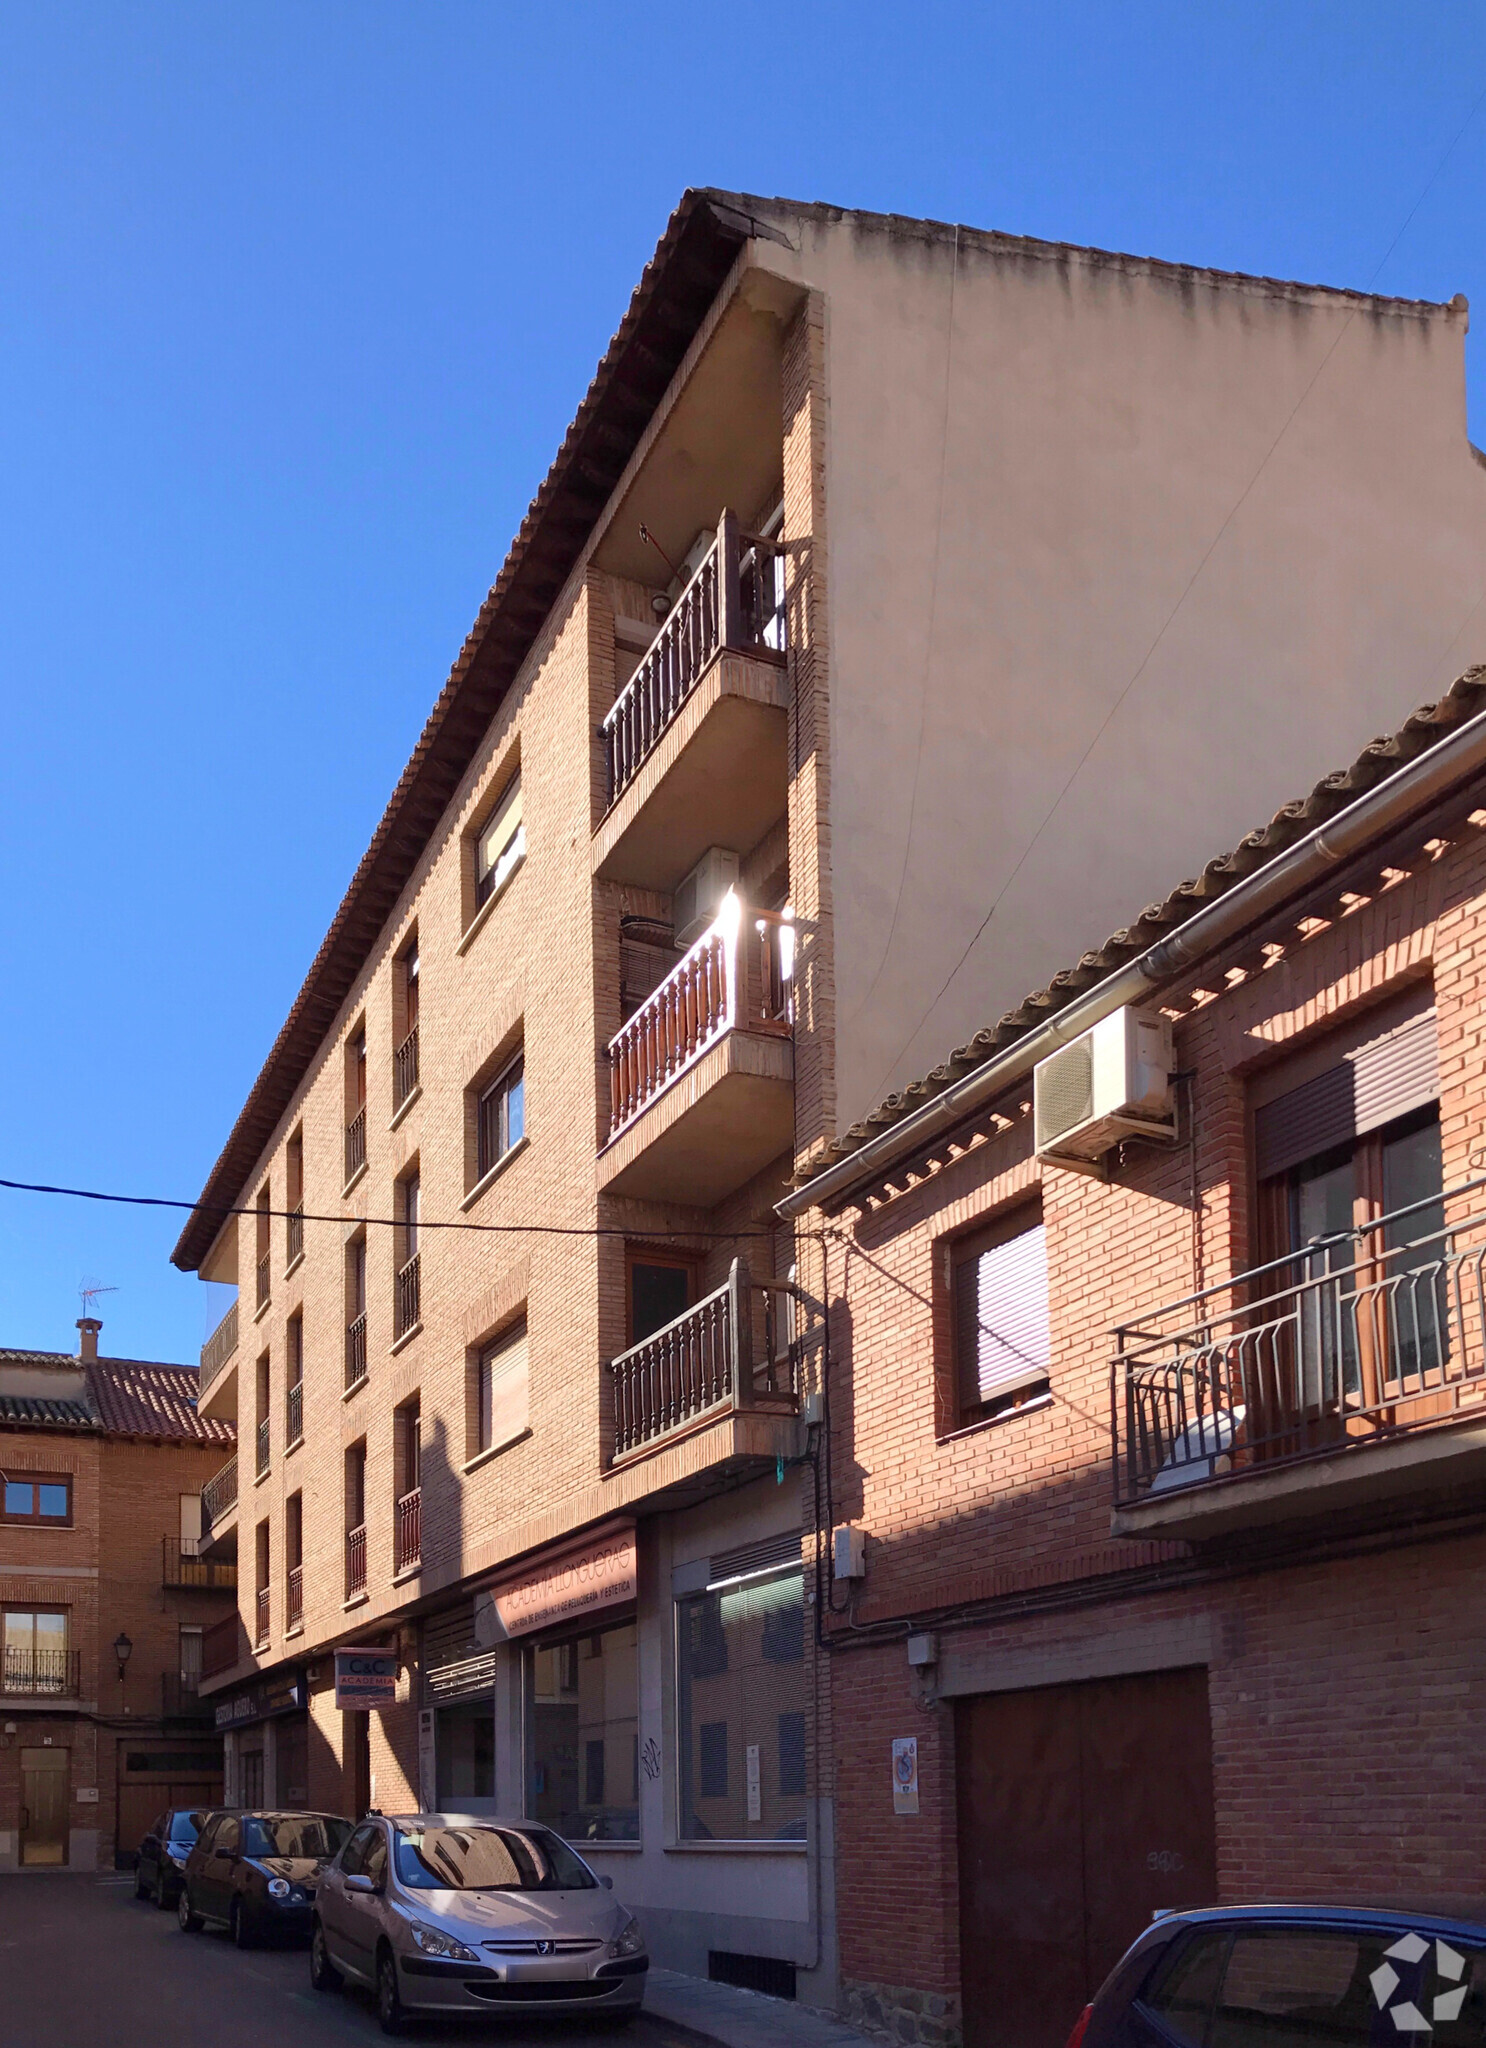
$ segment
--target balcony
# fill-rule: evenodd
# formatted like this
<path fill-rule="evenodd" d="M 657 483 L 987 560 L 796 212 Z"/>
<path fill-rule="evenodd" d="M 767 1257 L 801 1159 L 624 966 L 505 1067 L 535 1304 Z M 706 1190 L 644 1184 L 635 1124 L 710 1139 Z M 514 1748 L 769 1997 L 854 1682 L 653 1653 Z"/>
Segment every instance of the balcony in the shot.
<path fill-rule="evenodd" d="M 236 1375 L 228 1370 L 235 1358 L 238 1344 L 238 1303 L 234 1301 L 201 1351 L 199 1371 L 197 1403 L 198 1413 L 222 1419 L 234 1419 L 236 1410 Z"/>
<path fill-rule="evenodd" d="M 347 1530 L 345 1541 L 345 1584 L 347 1601 L 365 1593 L 367 1581 L 366 1526 L 362 1523 Z"/>
<path fill-rule="evenodd" d="M 256 1309 L 261 1310 L 269 1304 L 271 1291 L 271 1256 L 265 1251 L 256 1263 Z"/>
<path fill-rule="evenodd" d="M 270 1587 L 265 1586 L 257 1589 L 256 1598 L 256 1621 L 255 1648 L 262 1648 L 267 1645 L 270 1639 L 271 1599 Z"/>
<path fill-rule="evenodd" d="M 599 1155 L 599 1186 L 607 1192 L 711 1207 L 793 1146 L 792 992 L 793 928 L 775 915 L 747 910 L 731 891 L 718 918 L 610 1042 L 611 1116 L 608 1138 Z"/>
<path fill-rule="evenodd" d="M 237 1461 L 235 1453 L 202 1489 L 201 1498 L 202 1542 L 216 1542 L 235 1521 L 238 1497 Z"/>
<path fill-rule="evenodd" d="M 394 1313 L 394 1340 L 399 1340 L 413 1332 L 420 1324 L 420 1274 L 419 1255 L 415 1253 L 396 1273 Z"/>
<path fill-rule="evenodd" d="M 354 1180 L 366 1163 L 366 1112 L 364 1106 L 359 1109 L 346 1125 L 345 1138 L 345 1180 L 347 1185 Z"/>
<path fill-rule="evenodd" d="M 286 1628 L 291 1630 L 301 1625 L 303 1620 L 303 1565 L 295 1565 L 288 1570 L 286 1586 Z"/>
<path fill-rule="evenodd" d="M 1483 1182 L 1474 1181 L 1216 1285 L 1120 1329 L 1112 1376 L 1115 1535 L 1203 1540 L 1242 1529 L 1372 1510 L 1378 1503 L 1478 1486 L 1486 1471 L 1486 1210 L 1476 1211 Z"/>
<path fill-rule="evenodd" d="M 258 1422 L 256 1429 L 256 1457 L 255 1476 L 261 1478 L 269 1473 L 271 1452 L 269 1419 L 265 1417 Z"/>
<path fill-rule="evenodd" d="M 162 1539 L 162 1587 L 167 1590 L 192 1590 L 215 1591 L 236 1589 L 236 1562 L 201 1555 L 195 1542 L 190 1539 L 167 1536 Z"/>
<path fill-rule="evenodd" d="M 301 1199 L 291 1210 L 286 1221 L 286 1270 L 291 1271 L 304 1253 L 304 1224 L 305 1218 L 304 1203 Z"/>
<path fill-rule="evenodd" d="M 421 1488 L 414 1487 L 396 1501 L 395 1538 L 395 1570 L 400 1573 L 421 1564 Z"/>
<path fill-rule="evenodd" d="M 303 1433 L 303 1380 L 297 1380 L 287 1389 L 286 1408 L 286 1449 L 302 1441 Z"/>
<path fill-rule="evenodd" d="M 249 1648 L 240 1613 L 236 1611 L 202 1633 L 202 1680 L 215 1677 L 236 1667 L 249 1657 Z"/>
<path fill-rule="evenodd" d="M 721 1422 L 763 1420 L 764 1436 L 744 1426 L 718 1454 L 726 1461 L 775 1453 L 774 1419 L 796 1414 L 798 1356 L 773 1316 L 780 1290 L 752 1282 L 746 1263 L 735 1259 L 727 1282 L 608 1365 L 612 1386 L 613 1444 L 611 1463 L 616 1468 L 665 1446 L 670 1440 Z M 768 1307 L 758 1328 L 753 1308 L 761 1292 Z M 756 1339 L 763 1337 L 763 1362 L 755 1359 Z"/>
<path fill-rule="evenodd" d="M 80 1696 L 80 1665 L 78 1652 L 63 1650 L 36 1650 L 6 1645 L 0 1660 L 0 1691 L 6 1698 L 76 1698 Z"/>
<path fill-rule="evenodd" d="M 161 1673 L 161 1715 L 164 1720 L 211 1722 L 214 1717 L 214 1702 L 201 1696 L 198 1689 L 200 1673 Z"/>
<path fill-rule="evenodd" d="M 605 878 L 668 890 L 712 844 L 751 848 L 786 810 L 788 778 L 788 693 L 783 549 L 776 543 L 740 533 L 734 516 L 724 512 L 716 541 L 654 638 L 603 723 L 608 807 L 593 844 L 593 872 Z"/>
<path fill-rule="evenodd" d="M 347 1392 L 357 1386 L 367 1377 L 366 1315 L 363 1311 L 349 1323 L 346 1334 L 345 1385 Z"/>
<path fill-rule="evenodd" d="M 418 1028 L 415 1024 L 395 1051 L 393 1079 L 394 1110 L 400 1109 L 418 1086 L 419 1070 Z"/>

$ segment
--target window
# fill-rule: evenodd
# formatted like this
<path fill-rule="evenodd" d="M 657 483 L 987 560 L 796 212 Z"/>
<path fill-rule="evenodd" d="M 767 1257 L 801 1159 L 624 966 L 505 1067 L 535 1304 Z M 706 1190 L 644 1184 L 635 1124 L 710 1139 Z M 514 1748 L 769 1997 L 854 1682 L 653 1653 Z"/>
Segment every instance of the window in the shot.
<path fill-rule="evenodd" d="M 302 1492 L 295 1491 L 285 1502 L 286 1627 L 293 1628 L 303 1622 L 303 1511 Z"/>
<path fill-rule="evenodd" d="M 798 1563 L 740 1578 L 678 1601 L 678 1724 L 681 1837 L 688 1839 L 803 1840 L 805 1823 L 803 1574 Z"/>
<path fill-rule="evenodd" d="M 270 1187 L 266 1184 L 259 1190 L 256 1200 L 255 1226 L 256 1230 L 256 1306 L 261 1309 L 269 1300 L 271 1279 L 270 1267 L 271 1195 Z"/>
<path fill-rule="evenodd" d="M 478 909 L 498 892 L 523 859 L 526 845 L 523 819 L 520 776 L 519 772 L 508 785 L 475 836 L 475 902 Z"/>
<path fill-rule="evenodd" d="M 5 1477 L 3 1484 L 3 1521 L 8 1522 L 27 1522 L 41 1525 L 68 1526 L 71 1522 L 72 1505 L 71 1480 L 68 1476 L 35 1475 L 23 1477 Z"/>
<path fill-rule="evenodd" d="M 367 1369 L 366 1314 L 367 1293 L 366 1282 L 367 1238 L 362 1233 L 346 1247 L 345 1291 L 346 1335 L 345 1383 L 348 1390 L 365 1378 Z"/>
<path fill-rule="evenodd" d="M 684 1313 L 698 1297 L 698 1261 L 683 1256 L 634 1246 L 627 1248 L 628 1346 L 637 1345 Z"/>
<path fill-rule="evenodd" d="M 420 1181 L 415 1170 L 398 1183 L 396 1194 L 398 1261 L 395 1282 L 394 1339 L 399 1340 L 418 1327 L 421 1319 L 420 1265 L 418 1243 L 420 1203 Z"/>
<path fill-rule="evenodd" d="M 260 1477 L 268 1472 L 270 1464 L 270 1354 L 265 1351 L 257 1360 L 255 1373 L 256 1389 L 256 1475 Z"/>
<path fill-rule="evenodd" d="M 202 1671 L 203 1626 L 182 1624 L 178 1633 L 178 1661 L 182 1690 L 193 1693 L 197 1691 Z"/>
<path fill-rule="evenodd" d="M 638 1840 L 638 1802 L 631 1794 L 632 1766 L 638 1732 L 638 1629 L 632 1621 L 596 1633 L 577 1643 L 538 1645 L 527 1652 L 526 1664 L 533 1775 L 528 1813 L 573 1841 Z"/>
<path fill-rule="evenodd" d="M 419 1398 L 415 1396 L 394 1411 L 394 1570 L 400 1572 L 417 1564 L 421 1558 L 421 1459 Z"/>
<path fill-rule="evenodd" d="M 286 1447 L 299 1442 L 303 1435 L 303 1319 L 301 1313 L 290 1318 L 286 1326 L 286 1410 L 285 1433 Z"/>
<path fill-rule="evenodd" d="M 476 1363 L 472 1456 L 510 1441 L 527 1431 L 529 1414 L 528 1334 L 525 1319 L 479 1351 Z"/>
<path fill-rule="evenodd" d="M 286 1147 L 286 1266 L 291 1269 L 304 1251 L 304 1164 L 302 1131 L 296 1131 L 290 1138 Z"/>
<path fill-rule="evenodd" d="M 366 1445 L 364 1441 L 347 1448 L 344 1455 L 345 1575 L 346 1597 L 350 1599 L 363 1593 L 366 1587 L 367 1570 L 365 1512 Z"/>
<path fill-rule="evenodd" d="M 393 989 L 394 1031 L 394 1109 L 400 1108 L 419 1084 L 419 956 L 416 935 L 404 949 L 397 961 Z"/>
<path fill-rule="evenodd" d="M 518 1055 L 504 1070 L 494 1082 L 479 1094 L 477 1111 L 477 1179 L 483 1179 L 524 1136 L 524 1055 Z"/>
<path fill-rule="evenodd" d="M 1048 1393 L 1051 1354 L 1045 1233 L 1039 1208 L 1022 1210 L 973 1235 L 948 1246 L 953 1323 L 955 1397 L 952 1427 L 963 1427 L 1019 1407 Z"/>
<path fill-rule="evenodd" d="M 3 1690 L 27 1694 L 68 1694 L 74 1689 L 69 1685 L 68 1618 L 66 1611 L 9 1609 L 4 1613 Z"/>
<path fill-rule="evenodd" d="M 270 1632 L 270 1532 L 269 1523 L 266 1518 L 257 1524 L 255 1533 L 256 1589 L 256 1631 L 255 1642 L 260 1645 L 268 1640 Z"/>
<path fill-rule="evenodd" d="M 364 1025 L 352 1035 L 346 1046 L 345 1089 L 345 1177 L 348 1184 L 366 1164 L 366 1121 L 367 1075 L 366 1035 Z"/>

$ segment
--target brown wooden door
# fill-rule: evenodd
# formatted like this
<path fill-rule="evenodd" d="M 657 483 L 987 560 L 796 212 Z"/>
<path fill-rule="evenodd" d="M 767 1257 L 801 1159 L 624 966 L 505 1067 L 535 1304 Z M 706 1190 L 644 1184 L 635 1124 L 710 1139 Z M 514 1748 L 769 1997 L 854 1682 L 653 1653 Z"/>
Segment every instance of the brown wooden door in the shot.
<path fill-rule="evenodd" d="M 1157 1909 L 1212 1904 L 1216 1898 L 1216 1858 L 1206 1671 L 1199 1668 L 973 1698 L 958 1703 L 956 1727 L 960 1862 L 962 1986 L 967 2048 L 1061 2048 L 1082 2006 Z"/>
<path fill-rule="evenodd" d="M 21 1753 L 21 1792 L 20 1863 L 25 1866 L 64 1865 L 68 1859 L 68 1817 L 70 1793 L 70 1751 L 65 1748 L 22 1748 Z"/>

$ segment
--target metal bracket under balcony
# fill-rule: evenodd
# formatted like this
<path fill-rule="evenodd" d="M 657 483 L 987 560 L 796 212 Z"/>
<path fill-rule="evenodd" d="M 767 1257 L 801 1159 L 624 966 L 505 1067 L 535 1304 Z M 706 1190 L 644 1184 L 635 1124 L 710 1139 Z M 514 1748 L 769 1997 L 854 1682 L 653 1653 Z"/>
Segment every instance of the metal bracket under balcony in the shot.
<path fill-rule="evenodd" d="M 1486 1182 L 1476 1180 L 1208 1288 L 1119 1329 L 1111 1382 L 1114 1447 L 1114 1534 L 1202 1541 L 1244 1529 L 1370 1510 L 1376 1503 L 1479 1485 L 1486 1472 L 1486 1209 L 1475 1209 Z"/>

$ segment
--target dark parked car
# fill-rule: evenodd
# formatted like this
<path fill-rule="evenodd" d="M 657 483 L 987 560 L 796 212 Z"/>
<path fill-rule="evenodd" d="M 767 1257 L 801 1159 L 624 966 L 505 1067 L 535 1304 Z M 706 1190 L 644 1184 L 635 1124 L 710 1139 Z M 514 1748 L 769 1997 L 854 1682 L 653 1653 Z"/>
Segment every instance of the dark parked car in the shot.
<path fill-rule="evenodd" d="M 1274 1906 L 1183 1912 L 1162 1917 L 1136 1940 L 1075 2026 L 1067 2048 L 1302 2048 L 1379 2048 L 1382 2043 L 1429 2043 L 1431 2048 L 1486 2048 L 1486 1923 L 1386 1911 Z"/>
<path fill-rule="evenodd" d="M 167 1909 L 175 1905 L 180 1889 L 182 1872 L 207 1814 L 205 1809 L 168 1810 L 156 1818 L 140 1844 L 135 1873 L 135 1897 L 151 1899 L 158 1908 Z"/>
<path fill-rule="evenodd" d="M 309 1937 L 316 1891 L 322 1870 L 350 1836 L 353 1824 L 338 1816 L 302 1812 L 233 1810 L 210 1813 L 186 1862 L 177 1903 L 179 1924 L 184 1932 L 195 1933 L 208 1923 L 227 1928 L 240 1948 L 248 1948 L 265 1939 L 284 1936 Z"/>

